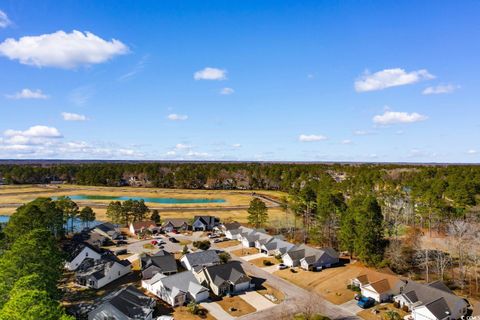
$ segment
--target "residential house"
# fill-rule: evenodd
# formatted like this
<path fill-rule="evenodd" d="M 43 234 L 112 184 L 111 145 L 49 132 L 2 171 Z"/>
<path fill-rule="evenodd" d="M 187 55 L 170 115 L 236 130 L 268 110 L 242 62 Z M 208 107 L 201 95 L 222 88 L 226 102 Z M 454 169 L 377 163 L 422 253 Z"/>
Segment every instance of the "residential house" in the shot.
<path fill-rule="evenodd" d="M 124 320 L 152 320 L 153 316 L 154 308 L 156 304 L 155 300 L 147 296 L 133 286 L 129 286 L 118 290 L 101 299 L 101 303 L 93 310 L 88 313 L 88 320 L 103 320 L 107 319 Z"/>
<path fill-rule="evenodd" d="M 73 271 L 77 269 L 82 263 L 86 259 L 100 260 L 102 256 L 102 252 L 97 248 L 88 244 L 84 243 L 78 243 L 73 249 L 70 254 L 70 258 L 65 264 L 66 269 Z"/>
<path fill-rule="evenodd" d="M 214 227 L 218 226 L 220 219 L 216 217 L 212 216 L 195 216 L 193 221 L 192 228 L 195 231 L 208 231 L 213 230 Z"/>
<path fill-rule="evenodd" d="M 148 221 L 143 221 L 131 222 L 129 226 L 129 230 L 131 234 L 136 235 L 137 235 L 146 231 L 148 231 L 152 233 L 155 233 L 159 229 L 154 221 L 150 220 L 146 220 Z"/>
<path fill-rule="evenodd" d="M 188 220 L 186 219 L 174 218 L 176 219 L 172 219 L 166 220 L 162 226 L 163 230 L 167 232 L 172 232 L 173 230 L 182 231 L 188 230 L 189 224 Z"/>
<path fill-rule="evenodd" d="M 242 231 L 240 228 L 242 227 L 240 223 L 234 222 L 232 223 L 224 223 L 224 224 L 220 226 L 219 231 L 220 231 L 225 234 L 225 237 L 229 239 L 236 240 Z"/>
<path fill-rule="evenodd" d="M 309 248 L 305 248 L 305 255 L 300 261 L 300 266 L 305 270 L 309 270 L 321 267 L 321 268 L 330 267 L 335 264 L 339 263 L 339 254 L 333 248 L 328 247 L 319 249 Z"/>
<path fill-rule="evenodd" d="M 106 222 L 108 223 L 103 223 L 95 226 L 92 231 L 114 240 L 118 239 L 121 235 L 117 228 L 114 224 L 110 223 Z"/>
<path fill-rule="evenodd" d="M 404 286 L 405 286 L 405 282 L 401 280 L 397 277 L 393 275 L 385 274 L 369 270 L 368 272 L 359 275 L 351 280 L 351 284 L 360 288 L 362 297 L 363 296 L 372 298 L 379 303 L 391 300 L 394 296 L 399 294 Z"/>
<path fill-rule="evenodd" d="M 411 312 L 414 320 L 433 319 L 459 319 L 467 313 L 468 303 L 463 299 L 457 296 L 441 281 L 437 281 L 427 284 L 423 284 L 412 281 L 408 281 L 402 289 L 400 294 L 396 295 L 393 300 L 398 303 L 402 308 L 407 307 Z"/>
<path fill-rule="evenodd" d="M 173 274 L 178 272 L 177 263 L 173 255 L 163 250 L 153 255 L 147 255 L 141 258 L 142 272 L 142 279 L 148 279 L 152 278 L 155 274 L 160 273 L 167 275 Z"/>
<path fill-rule="evenodd" d="M 278 238 L 274 238 L 272 239 L 266 243 L 260 246 L 260 251 L 266 254 L 275 256 L 279 255 L 283 255 L 296 247 L 295 245 L 286 241 L 282 240 Z"/>
<path fill-rule="evenodd" d="M 195 276 L 191 271 L 185 271 L 174 275 L 166 276 L 159 273 L 155 275 L 150 279 L 146 280 L 142 280 L 142 287 L 163 300 L 173 307 L 180 306 L 191 301 L 199 302 L 207 300 L 209 297 L 209 291 L 207 287 L 202 286 Z"/>
<path fill-rule="evenodd" d="M 215 250 L 207 250 L 201 252 L 189 253 L 185 254 L 180 260 L 181 264 L 188 270 L 200 268 L 205 266 L 209 266 L 216 265 L 221 263 L 219 256 Z"/>
<path fill-rule="evenodd" d="M 240 262 L 236 261 L 232 261 L 228 263 L 204 267 L 194 272 L 198 280 L 201 284 L 209 287 L 215 295 L 220 296 L 231 294 L 248 290 L 251 286 L 251 279 L 245 272 L 242 267 Z"/>
<path fill-rule="evenodd" d="M 75 276 L 76 276 L 76 281 L 81 285 L 96 289 L 98 289 L 127 274 L 131 273 L 131 263 L 127 260 L 120 260 L 112 254 L 102 255 L 101 259 L 96 260 L 88 258 L 83 261 L 77 269 Z"/>

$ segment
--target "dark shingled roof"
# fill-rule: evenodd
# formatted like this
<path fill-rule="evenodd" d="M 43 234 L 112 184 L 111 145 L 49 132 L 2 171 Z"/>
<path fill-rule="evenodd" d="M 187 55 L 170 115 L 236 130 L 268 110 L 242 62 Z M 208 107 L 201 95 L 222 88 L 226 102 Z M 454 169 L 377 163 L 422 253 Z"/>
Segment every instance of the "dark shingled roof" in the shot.
<path fill-rule="evenodd" d="M 202 252 L 188 253 L 184 256 L 192 267 L 201 266 L 220 263 L 220 259 L 216 251 L 214 250 L 207 250 Z"/>
<path fill-rule="evenodd" d="M 108 296 L 104 299 L 103 303 L 108 303 L 123 314 L 130 319 L 144 319 L 152 312 L 155 305 L 155 300 L 147 296 L 133 286 L 131 285 L 121 289 Z"/>
<path fill-rule="evenodd" d="M 225 223 L 223 224 L 223 228 L 226 230 L 233 230 L 237 229 L 241 227 L 241 224 L 237 222 L 232 222 L 234 223 Z"/>
<path fill-rule="evenodd" d="M 214 216 L 196 216 L 194 217 L 194 221 L 195 223 L 198 219 L 199 220 L 204 224 L 208 226 L 212 227 L 219 223 L 219 218 L 218 218 Z"/>
<path fill-rule="evenodd" d="M 231 284 L 236 284 L 244 282 L 251 280 L 246 274 L 241 265 L 240 261 L 232 261 L 225 264 L 216 265 L 203 268 L 208 272 L 208 273 L 214 283 L 218 286 L 222 285 L 225 281 L 233 283 Z"/>
<path fill-rule="evenodd" d="M 440 319 L 446 318 L 444 317 L 451 315 L 451 312 L 444 298 L 443 297 L 426 304 L 425 303 L 425 307 L 437 318 Z"/>

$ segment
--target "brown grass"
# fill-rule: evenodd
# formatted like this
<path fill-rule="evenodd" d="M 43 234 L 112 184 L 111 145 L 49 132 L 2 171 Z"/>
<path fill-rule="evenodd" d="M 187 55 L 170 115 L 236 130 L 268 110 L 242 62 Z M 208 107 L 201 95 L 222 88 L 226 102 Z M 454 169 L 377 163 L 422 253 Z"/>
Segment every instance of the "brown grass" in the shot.
<path fill-rule="evenodd" d="M 274 274 L 303 288 L 318 293 L 326 299 L 335 304 L 342 304 L 354 298 L 354 292 L 345 288 L 351 279 L 363 273 L 371 271 L 369 269 L 357 264 L 338 267 L 325 269 L 319 272 L 306 271 L 298 268 L 296 273 L 293 273 L 288 269 L 276 271 Z"/>
<path fill-rule="evenodd" d="M 260 251 L 256 248 L 243 248 L 230 252 L 234 255 L 239 256 L 245 256 L 254 254 L 258 254 L 259 252 Z"/>
<path fill-rule="evenodd" d="M 263 262 L 265 261 L 269 261 L 274 265 L 278 264 L 280 262 L 274 257 L 268 257 L 264 258 L 260 258 L 251 260 L 248 261 L 254 265 L 261 268 L 266 267 Z"/>
<path fill-rule="evenodd" d="M 390 310 L 392 310 L 398 313 L 402 319 L 408 314 L 402 310 L 398 308 L 395 308 L 392 303 L 387 303 L 389 304 L 383 304 L 364 310 L 356 314 L 363 319 L 370 320 L 386 319 L 385 317 L 385 313 Z M 373 310 L 377 310 L 380 312 L 375 314 L 371 311 Z"/>
<path fill-rule="evenodd" d="M 276 302 L 272 301 L 273 303 L 278 304 L 282 302 L 285 298 L 285 294 L 279 290 L 273 287 L 266 283 L 263 283 L 262 286 L 264 288 L 256 290 L 258 293 L 264 296 L 267 294 L 273 295 L 277 300 Z"/>
<path fill-rule="evenodd" d="M 189 311 L 187 307 L 183 306 L 182 306 L 175 308 L 173 314 L 172 314 L 175 320 L 198 320 L 202 319 L 211 320 L 216 320 L 213 316 L 208 313 L 207 312 L 206 316 L 202 317 L 198 315 L 194 315 Z M 203 307 L 202 309 L 206 311 Z"/>
<path fill-rule="evenodd" d="M 219 301 L 215 302 L 217 303 L 228 313 L 232 316 L 237 317 L 252 313 L 256 311 L 256 309 L 244 300 L 238 296 L 233 296 L 231 297 L 224 297 Z M 228 311 L 231 307 L 235 308 L 235 311 Z"/>
<path fill-rule="evenodd" d="M 218 243 L 215 244 L 216 247 L 224 249 L 222 248 L 225 248 L 235 246 L 240 244 L 240 242 L 236 240 L 231 240 L 227 241 Z"/>

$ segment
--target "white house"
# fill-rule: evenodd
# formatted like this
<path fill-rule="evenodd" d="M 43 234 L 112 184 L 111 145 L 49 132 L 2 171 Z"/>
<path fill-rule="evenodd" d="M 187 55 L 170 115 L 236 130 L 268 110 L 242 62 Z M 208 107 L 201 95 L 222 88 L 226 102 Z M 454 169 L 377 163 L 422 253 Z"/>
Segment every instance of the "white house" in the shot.
<path fill-rule="evenodd" d="M 195 268 L 200 267 L 216 265 L 221 263 L 219 256 L 215 250 L 207 250 L 199 252 L 192 253 L 188 253 L 183 256 L 180 260 L 181 264 L 188 270 L 191 270 Z"/>
<path fill-rule="evenodd" d="M 309 270 L 313 268 L 323 267 L 330 267 L 335 264 L 339 263 L 339 254 L 332 248 L 328 247 L 320 249 L 309 248 L 305 249 L 305 256 L 300 260 L 300 264 L 301 268 L 305 270 Z"/>
<path fill-rule="evenodd" d="M 140 319 L 147 320 L 152 320 L 153 316 L 154 308 L 156 304 L 155 300 L 147 296 L 133 286 L 132 285 L 120 289 L 112 293 L 101 299 L 101 302 L 93 310 L 88 313 L 88 320 L 103 320 L 107 319 L 126 320 L 136 320 Z"/>
<path fill-rule="evenodd" d="M 463 299 L 455 295 L 443 282 L 437 281 L 427 284 L 422 284 L 409 280 L 400 293 L 393 298 L 395 302 L 399 303 L 400 307 L 407 307 L 412 313 L 414 320 L 432 319 L 443 319 L 447 317 L 450 319 L 458 319 L 467 313 L 468 303 Z"/>
<path fill-rule="evenodd" d="M 100 251 L 94 247 L 86 244 L 81 244 L 77 245 L 73 252 L 71 254 L 71 259 L 65 263 L 65 267 L 70 271 L 76 270 L 82 263 L 85 259 L 89 258 L 95 260 L 95 261 L 100 259 L 102 255 Z"/>
<path fill-rule="evenodd" d="M 404 282 L 398 279 L 395 280 L 391 278 L 385 278 L 380 280 L 363 285 L 360 287 L 361 291 L 361 295 L 365 297 L 369 297 L 380 303 L 388 301 L 391 301 L 394 295 L 398 294 L 401 290 L 401 289 L 405 284 Z"/>
<path fill-rule="evenodd" d="M 77 268 L 76 277 L 76 281 L 81 285 L 96 289 L 98 289 L 130 273 L 131 273 L 131 263 L 127 260 L 120 260 L 112 255 L 104 255 L 98 260 L 94 261 L 91 259 L 85 259 L 83 263 Z"/>
<path fill-rule="evenodd" d="M 164 222 L 162 226 L 163 230 L 167 232 L 172 232 L 173 230 L 182 231 L 188 230 L 189 224 L 188 220 L 186 219 L 177 218 L 173 218 Z"/>
<path fill-rule="evenodd" d="M 201 302 L 207 300 L 209 297 L 209 292 L 208 288 L 203 287 L 191 271 L 186 271 L 169 276 L 166 276 L 162 274 L 157 274 L 151 279 L 142 281 L 142 287 L 166 302 L 173 307 L 184 305 L 190 301 Z"/>
<path fill-rule="evenodd" d="M 295 245 L 286 241 L 277 238 L 273 238 L 272 240 L 260 246 L 260 251 L 269 255 L 277 256 L 278 255 L 283 255 L 291 250 L 295 249 Z"/>
<path fill-rule="evenodd" d="M 207 284 L 215 295 L 220 296 L 241 292 L 247 290 L 251 287 L 251 279 L 244 271 L 239 261 L 232 261 L 231 262 L 202 268 L 195 272 L 194 273 L 200 283 Z"/>

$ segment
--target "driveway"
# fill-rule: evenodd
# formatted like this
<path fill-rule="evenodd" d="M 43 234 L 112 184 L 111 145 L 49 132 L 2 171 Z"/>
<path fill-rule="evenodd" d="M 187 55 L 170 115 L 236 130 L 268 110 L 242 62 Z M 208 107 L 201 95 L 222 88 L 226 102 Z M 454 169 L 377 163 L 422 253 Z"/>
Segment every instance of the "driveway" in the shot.
<path fill-rule="evenodd" d="M 260 294 L 254 291 L 248 291 L 243 294 L 239 295 L 240 298 L 244 300 L 249 304 L 253 306 L 257 311 L 259 311 L 271 308 L 276 306 L 277 305 L 273 303 Z"/>
<path fill-rule="evenodd" d="M 274 265 L 270 266 L 264 267 L 261 269 L 269 273 L 274 273 L 274 272 L 279 270 L 278 265 Z"/>
<path fill-rule="evenodd" d="M 364 310 L 358 306 L 356 300 L 351 300 L 349 301 L 344 303 L 339 306 L 342 308 L 348 310 L 353 313 L 356 314 L 361 311 Z"/>
<path fill-rule="evenodd" d="M 267 254 L 263 253 L 256 253 L 258 254 L 254 254 L 241 257 L 241 259 L 248 261 L 253 260 L 259 258 L 267 258 L 268 256 Z"/>
<path fill-rule="evenodd" d="M 229 252 L 230 252 L 242 249 L 244 248 L 242 244 L 239 244 L 234 246 L 228 247 L 221 249 L 219 250 L 223 250 Z"/>
<path fill-rule="evenodd" d="M 203 302 L 199 304 L 204 308 L 208 310 L 208 311 L 215 319 L 220 320 L 231 320 L 236 319 L 222 309 L 222 307 L 215 302 Z"/>

